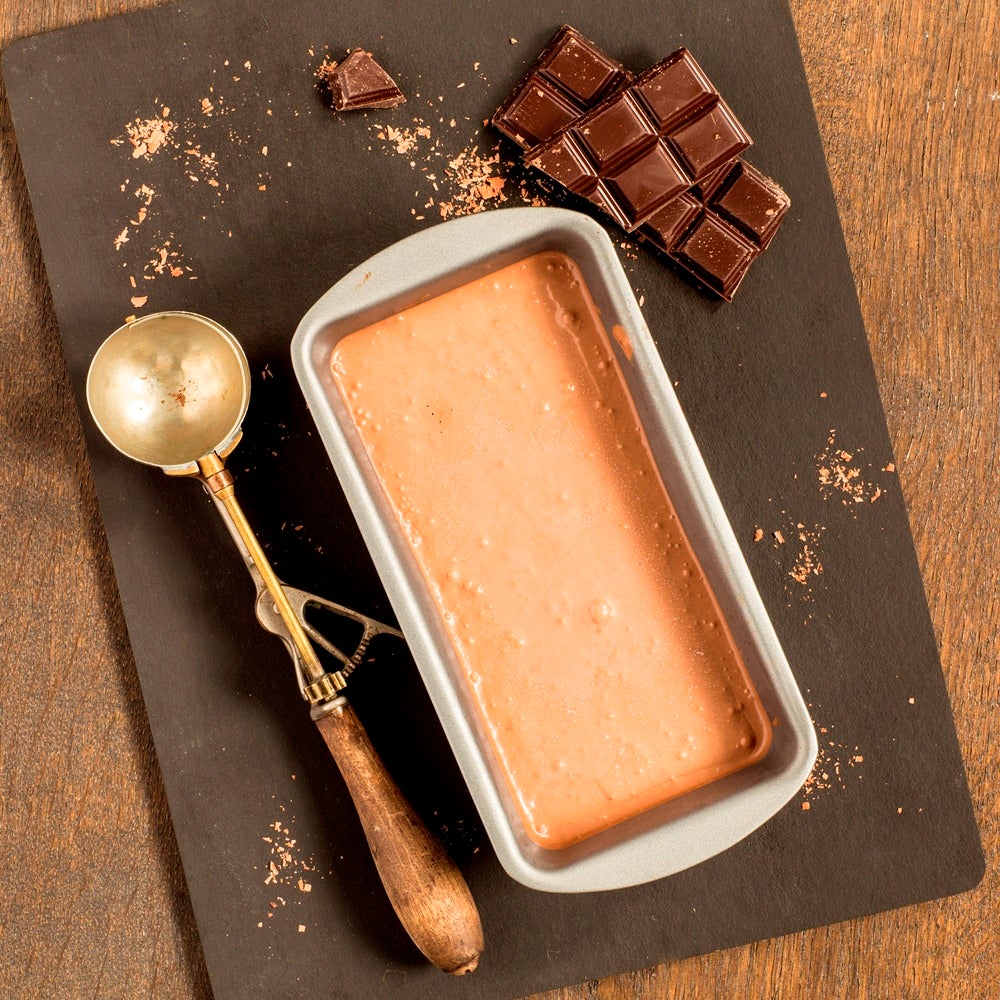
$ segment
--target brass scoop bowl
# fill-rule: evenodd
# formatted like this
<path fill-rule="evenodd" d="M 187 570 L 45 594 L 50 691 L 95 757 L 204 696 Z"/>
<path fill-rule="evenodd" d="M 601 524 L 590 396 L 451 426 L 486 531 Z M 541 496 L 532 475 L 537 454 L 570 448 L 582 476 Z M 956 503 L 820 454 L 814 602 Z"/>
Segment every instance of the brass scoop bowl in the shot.
<path fill-rule="evenodd" d="M 198 477 L 217 504 L 258 588 L 256 614 L 263 627 L 281 638 L 291 654 L 302 694 L 352 796 L 386 892 L 405 929 L 426 957 L 440 969 L 458 975 L 474 970 L 483 947 L 483 934 L 476 906 L 460 871 L 413 810 L 391 778 L 343 693 L 348 677 L 374 637 L 402 633 L 354 611 L 283 584 L 274 573 L 236 500 L 232 476 L 223 463 L 242 437 L 241 424 L 249 403 L 250 371 L 244 352 L 232 334 L 211 319 L 189 312 L 163 312 L 146 316 L 117 329 L 97 350 L 87 377 L 87 401 L 96 424 L 111 444 L 129 458 L 162 468 L 167 475 Z M 362 624 L 363 636 L 350 656 L 328 641 L 304 617 L 308 605 L 319 605 Z M 340 666 L 329 672 L 317 656 L 314 642 L 338 659 Z"/>

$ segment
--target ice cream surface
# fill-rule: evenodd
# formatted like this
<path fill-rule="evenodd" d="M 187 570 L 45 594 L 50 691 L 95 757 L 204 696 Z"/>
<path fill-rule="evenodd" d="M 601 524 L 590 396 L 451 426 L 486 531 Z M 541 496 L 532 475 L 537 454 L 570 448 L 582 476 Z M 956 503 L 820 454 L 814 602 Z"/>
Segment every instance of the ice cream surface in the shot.
<path fill-rule="evenodd" d="M 517 261 L 341 338 L 330 361 L 335 381 L 433 598 L 529 836 L 544 848 L 564 847 L 762 758 L 771 742 L 770 723 L 700 566 L 675 513 L 596 306 L 575 262 L 561 252 L 548 251 Z"/>

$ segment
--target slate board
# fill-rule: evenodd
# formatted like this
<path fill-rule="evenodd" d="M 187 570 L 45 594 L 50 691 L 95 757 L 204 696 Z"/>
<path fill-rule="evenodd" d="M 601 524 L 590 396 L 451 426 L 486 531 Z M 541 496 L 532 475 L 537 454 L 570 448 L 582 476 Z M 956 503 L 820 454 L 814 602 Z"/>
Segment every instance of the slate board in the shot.
<path fill-rule="evenodd" d="M 299 0 L 276 8 L 231 0 L 193 0 L 15 42 L 4 54 L 3 69 L 72 381 L 81 403 L 87 364 L 100 341 L 130 313 L 177 307 L 210 314 L 236 333 L 248 352 L 255 382 L 244 442 L 231 462 L 251 521 L 286 580 L 390 620 L 390 609 L 315 433 L 291 372 L 287 344 L 300 316 L 329 285 L 372 253 L 420 227 L 430 182 L 368 128 L 375 121 L 408 128 L 419 115 L 452 154 L 475 141 L 492 151 L 497 137 L 478 129 L 557 26 L 568 20 L 638 71 L 682 43 L 691 47 L 757 141 L 749 159 L 790 190 L 793 212 L 731 306 L 712 302 L 642 249 L 624 260 L 707 462 L 817 724 L 830 775 L 739 846 L 692 870 L 633 890 L 580 896 L 539 895 L 510 881 L 495 862 L 406 650 L 388 650 L 352 680 L 354 702 L 397 779 L 466 870 L 483 915 L 488 947 L 476 975 L 454 982 L 422 963 L 385 901 L 344 790 L 299 698 L 283 648 L 257 630 L 246 571 L 201 489 L 122 459 L 83 418 L 119 588 L 213 988 L 222 997 L 512 997 L 969 889 L 983 876 L 982 853 L 898 481 L 878 392 L 789 10 L 783 0 L 738 5 L 638 0 L 621 4 L 422 2 L 400 19 L 389 0 Z M 370 115 L 332 115 L 313 90 L 311 74 L 325 45 L 374 47 L 412 98 L 406 106 Z M 128 121 L 159 115 L 163 104 L 202 153 L 216 152 L 221 190 L 184 174 L 182 152 L 132 160 L 130 144 L 112 145 Z M 817 470 L 831 430 L 866 484 L 865 503 L 821 491 Z M 180 276 L 142 280 L 142 267 L 171 232 L 184 257 Z M 264 885 L 276 820 L 297 842 L 282 885 Z M 801 585 L 788 575 L 803 552 L 800 523 L 824 569 Z M 117 251 L 113 239 L 137 213 L 142 182 L 157 190 L 145 219 Z M 204 96 L 229 113 L 201 115 Z M 128 303 L 132 294 L 149 294 L 142 310 Z"/>

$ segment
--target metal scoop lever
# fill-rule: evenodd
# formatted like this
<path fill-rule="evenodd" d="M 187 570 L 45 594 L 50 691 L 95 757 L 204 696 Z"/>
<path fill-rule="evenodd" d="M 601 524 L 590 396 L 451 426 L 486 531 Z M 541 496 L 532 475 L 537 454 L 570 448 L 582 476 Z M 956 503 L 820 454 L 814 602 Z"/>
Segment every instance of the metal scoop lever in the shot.
<path fill-rule="evenodd" d="M 403 639 L 402 633 L 398 630 L 329 600 L 282 583 L 282 588 L 296 617 L 311 640 L 343 664 L 340 670 L 333 672 L 345 681 L 362 661 L 372 640 L 382 635 Z M 305 617 L 306 607 L 318 607 L 353 620 L 363 626 L 363 633 L 350 657 L 324 636 Z M 256 604 L 256 616 L 263 627 L 283 640 L 291 652 L 303 696 L 308 700 L 305 677 L 293 643 L 273 603 L 265 590 L 259 594 Z"/>
<path fill-rule="evenodd" d="M 279 580 L 279 585 L 296 619 L 309 639 L 341 663 L 340 669 L 329 672 L 328 676 L 338 692 L 344 688 L 348 677 L 360 665 L 371 642 L 382 634 L 404 640 L 402 632 L 361 613 L 309 592 L 293 587 Z M 262 627 L 282 640 L 293 662 L 299 687 L 304 699 L 310 701 L 310 682 L 305 673 L 300 653 L 266 586 L 265 582 L 226 507 L 206 485 L 206 491 L 213 500 L 241 555 L 256 588 L 255 614 Z M 362 626 L 363 631 L 353 651 L 349 655 L 323 635 L 305 616 L 306 607 L 318 607 L 351 620 Z"/>

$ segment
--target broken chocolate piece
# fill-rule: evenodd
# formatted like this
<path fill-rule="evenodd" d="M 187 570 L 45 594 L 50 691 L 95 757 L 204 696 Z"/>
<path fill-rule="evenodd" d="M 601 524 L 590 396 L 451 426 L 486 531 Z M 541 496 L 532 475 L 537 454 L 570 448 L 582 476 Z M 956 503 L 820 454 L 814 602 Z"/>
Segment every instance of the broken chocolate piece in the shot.
<path fill-rule="evenodd" d="M 611 95 L 580 118 L 567 124 L 525 156 L 526 163 L 548 173 L 575 192 L 599 204 L 628 232 L 635 230 L 689 188 L 711 178 L 751 144 L 751 139 L 689 51 L 681 48 Z"/>
<path fill-rule="evenodd" d="M 389 108 L 405 102 L 406 98 L 394 80 L 374 59 L 371 53 L 359 48 L 354 50 L 340 63 L 325 62 L 320 68 L 319 76 L 330 90 L 335 110 Z"/>
<path fill-rule="evenodd" d="M 571 26 L 565 24 L 554 35 L 514 90 L 493 116 L 492 123 L 496 128 L 523 148 L 530 148 L 550 138 L 556 131 L 579 117 L 632 78 L 632 74 L 618 63 L 607 56 Z"/>

